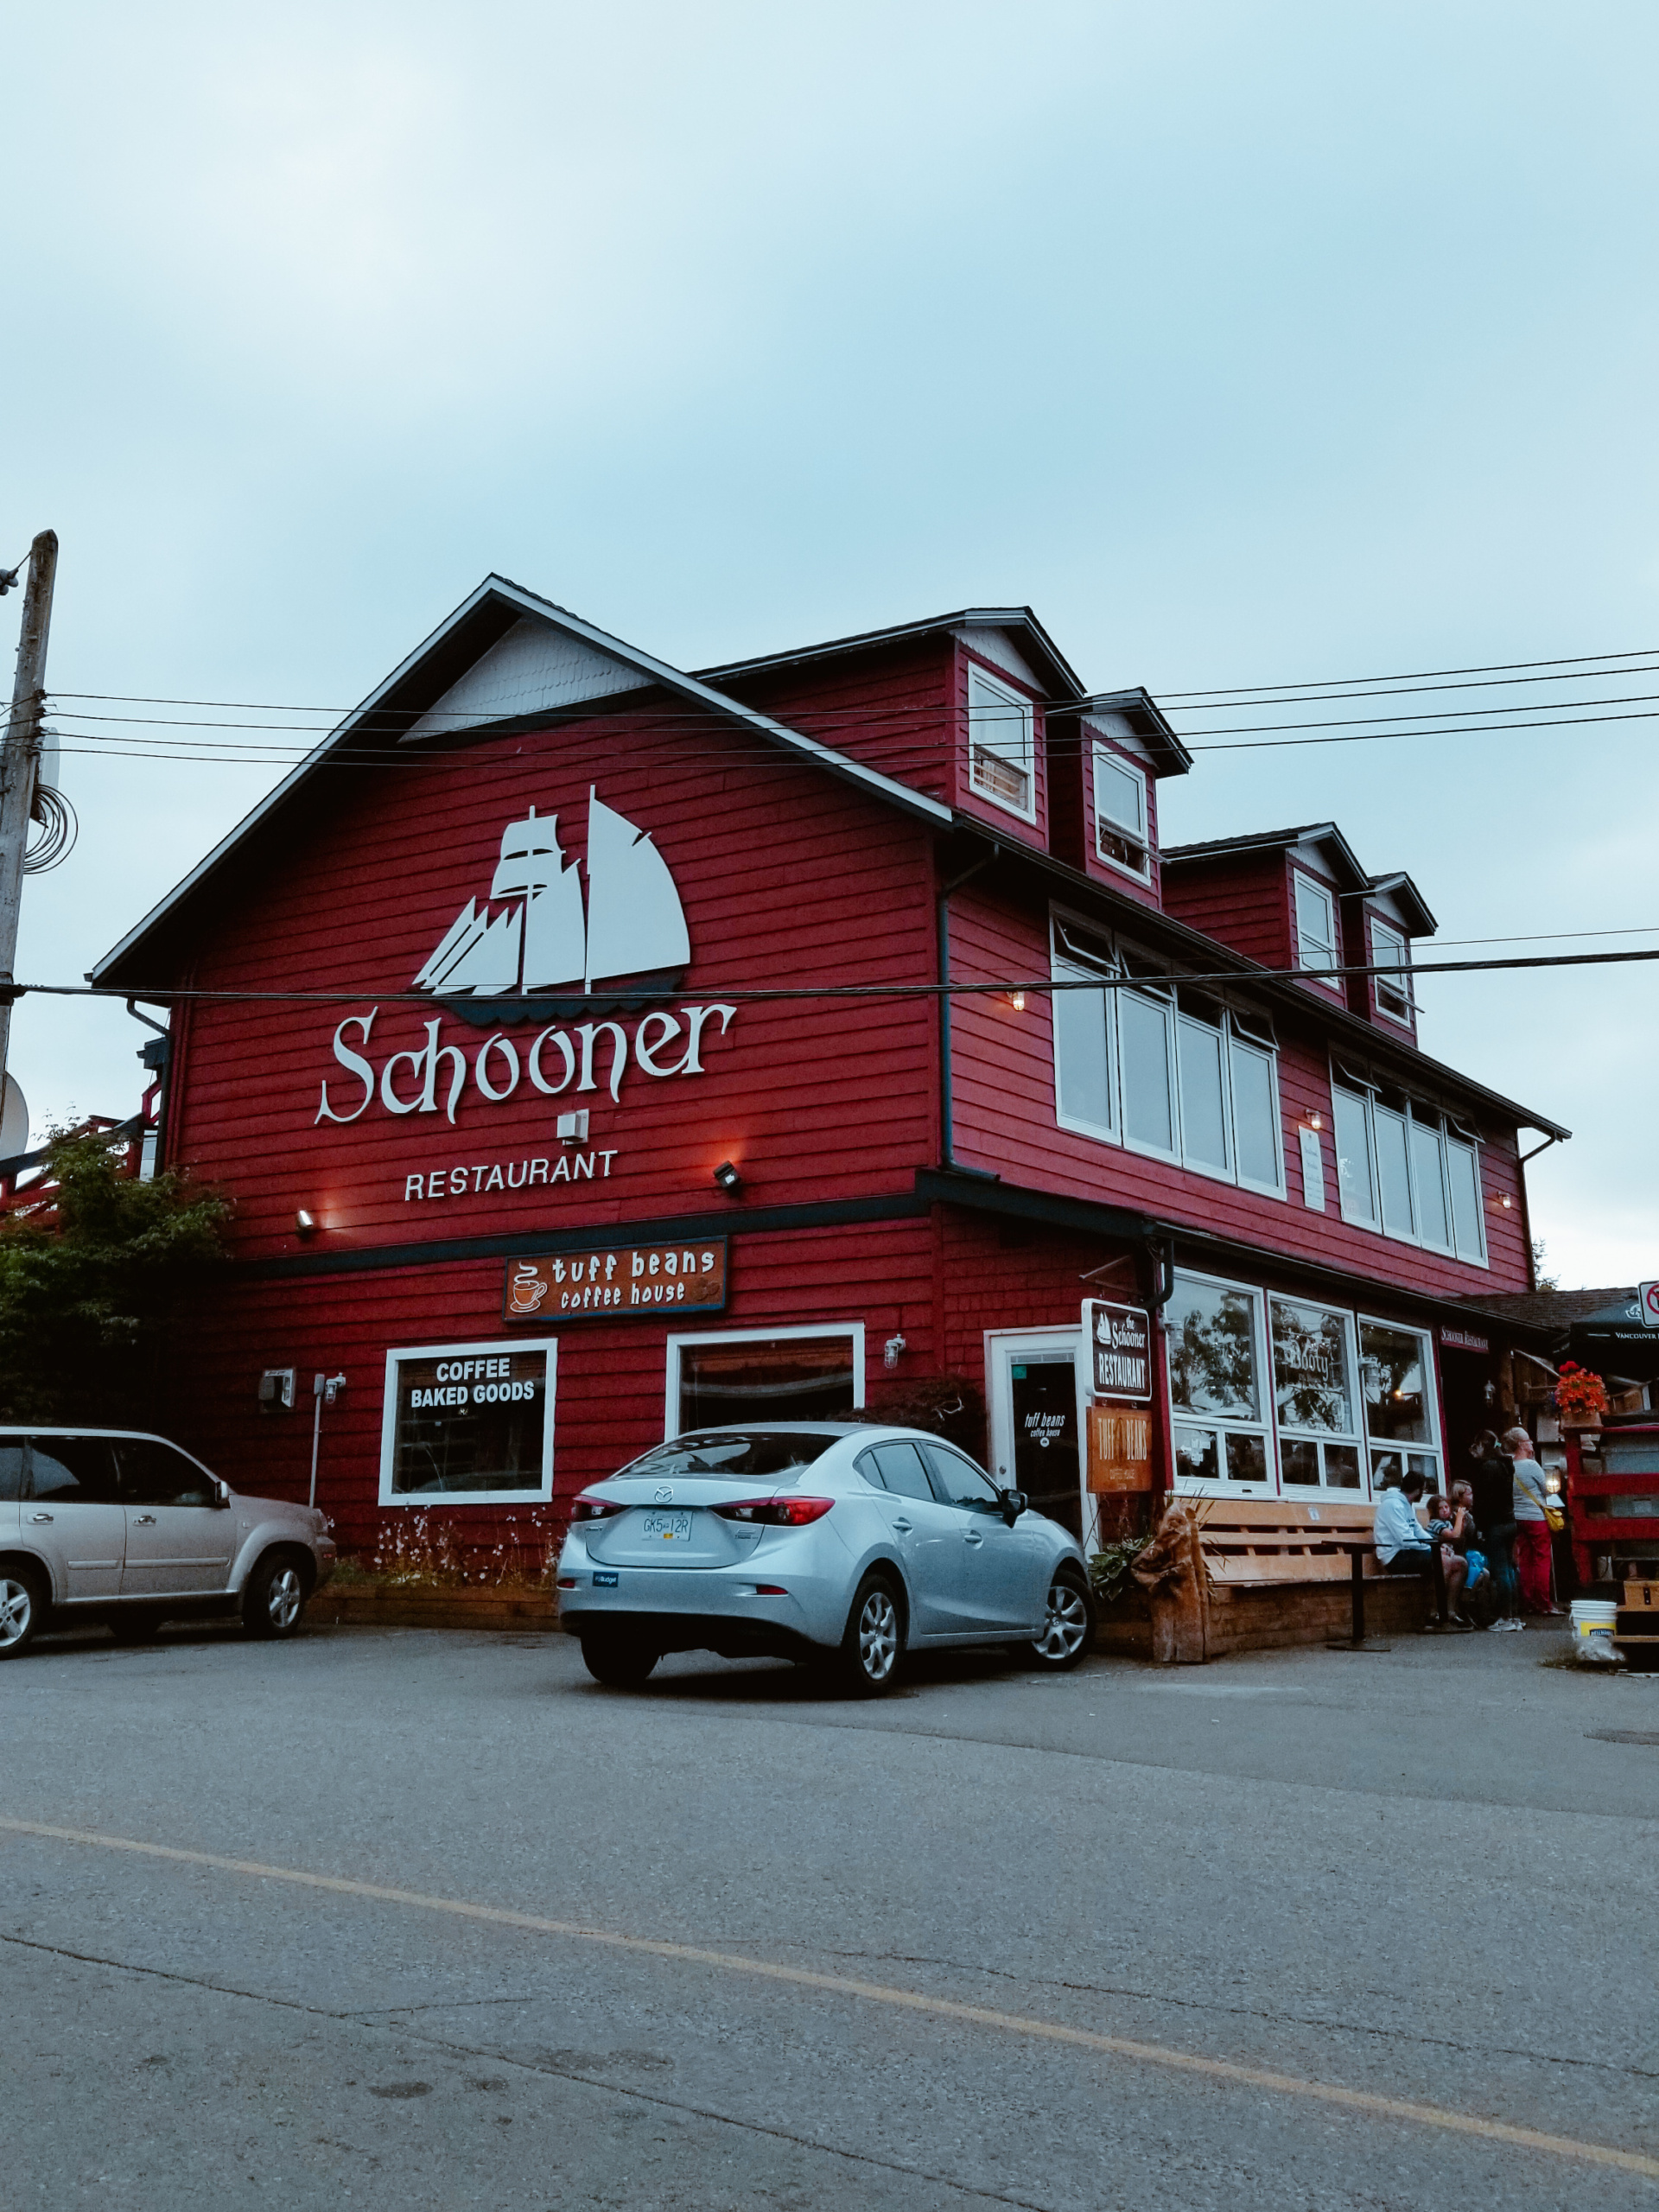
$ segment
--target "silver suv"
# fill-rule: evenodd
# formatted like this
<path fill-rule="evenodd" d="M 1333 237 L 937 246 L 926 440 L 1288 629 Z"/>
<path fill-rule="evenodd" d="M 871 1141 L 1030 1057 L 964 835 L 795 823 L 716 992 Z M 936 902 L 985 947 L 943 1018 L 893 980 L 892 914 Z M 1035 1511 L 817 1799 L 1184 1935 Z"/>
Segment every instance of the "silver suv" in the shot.
<path fill-rule="evenodd" d="M 142 1642 L 169 1618 L 238 1616 L 252 1634 L 283 1638 L 298 1630 L 308 1598 L 331 1573 L 336 1555 L 324 1516 L 311 1508 L 234 1492 L 196 1460 L 159 1436 L 133 1431 L 0 1427 L 0 1661 L 22 1655 L 44 1625 L 102 1618 L 122 1642 Z"/>

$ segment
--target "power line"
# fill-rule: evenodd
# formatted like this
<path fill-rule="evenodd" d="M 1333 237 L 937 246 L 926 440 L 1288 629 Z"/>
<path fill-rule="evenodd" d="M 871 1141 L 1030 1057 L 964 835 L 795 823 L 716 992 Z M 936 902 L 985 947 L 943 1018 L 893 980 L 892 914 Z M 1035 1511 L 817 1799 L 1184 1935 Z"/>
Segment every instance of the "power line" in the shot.
<path fill-rule="evenodd" d="M 1200 690 L 1161 692 L 1161 697 L 1194 700 L 1216 697 L 1229 690 L 1241 696 L 1322 689 L 1337 689 L 1351 684 L 1405 683 L 1439 677 L 1509 674 L 1514 671 L 1570 667 L 1589 662 L 1612 662 L 1659 656 L 1659 646 L 1608 654 L 1581 654 L 1554 658 L 1458 668 L 1408 671 L 1389 675 L 1300 681 L 1255 686 L 1236 685 Z"/>
<path fill-rule="evenodd" d="M 1434 974 L 1460 974 L 1644 963 L 1659 961 L 1659 947 L 1608 952 L 1523 956 L 1465 961 L 1284 969 L 1233 969 L 1211 973 L 1160 972 L 1157 976 L 1119 973 L 1082 978 L 1034 977 L 988 982 L 829 984 L 753 987 L 699 985 L 696 998 L 751 1004 L 804 1001 L 928 1000 L 944 997 L 992 997 L 1098 989 L 1160 992 L 1179 987 L 1243 989 L 1273 982 L 1302 982 L 1373 976 L 1408 979 Z M 19 983 L 7 988 L 17 998 L 27 995 L 139 1000 L 154 1004 L 194 1002 L 327 1004 L 375 1002 L 444 1006 L 442 993 L 344 987 L 321 990 Z M 641 1006 L 686 1001 L 685 989 L 621 989 L 583 995 L 553 989 L 467 1001 L 474 1008 L 499 1005 L 505 1013 L 521 1006 L 627 1002 Z"/>

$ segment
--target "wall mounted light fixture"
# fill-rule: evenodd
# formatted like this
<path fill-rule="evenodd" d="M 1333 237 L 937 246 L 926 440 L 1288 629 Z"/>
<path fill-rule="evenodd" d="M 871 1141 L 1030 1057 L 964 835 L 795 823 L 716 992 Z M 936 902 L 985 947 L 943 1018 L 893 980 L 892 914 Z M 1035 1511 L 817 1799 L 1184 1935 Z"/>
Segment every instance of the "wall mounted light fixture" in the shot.
<path fill-rule="evenodd" d="M 741 1188 L 743 1178 L 736 1166 L 731 1160 L 724 1160 L 713 1170 L 713 1179 L 721 1189 L 730 1194 Z"/>
<path fill-rule="evenodd" d="M 1023 990 L 1014 990 L 1009 994 L 1009 1003 L 1012 1009 L 1017 1013 L 1021 1013 L 1026 1009 L 1027 995 Z"/>
<path fill-rule="evenodd" d="M 296 1213 L 296 1230 L 302 1238 L 308 1237 L 315 1232 L 318 1224 L 313 1213 L 308 1209 L 302 1207 Z"/>
<path fill-rule="evenodd" d="M 1308 1117 L 1308 1127 L 1316 1131 L 1321 1129 L 1323 1125 L 1321 1114 L 1316 1110 L 1310 1114 Z"/>
<path fill-rule="evenodd" d="M 906 1341 L 902 1334 L 896 1334 L 885 1341 L 883 1360 L 885 1368 L 890 1370 L 896 1368 L 899 1358 L 906 1348 Z"/>

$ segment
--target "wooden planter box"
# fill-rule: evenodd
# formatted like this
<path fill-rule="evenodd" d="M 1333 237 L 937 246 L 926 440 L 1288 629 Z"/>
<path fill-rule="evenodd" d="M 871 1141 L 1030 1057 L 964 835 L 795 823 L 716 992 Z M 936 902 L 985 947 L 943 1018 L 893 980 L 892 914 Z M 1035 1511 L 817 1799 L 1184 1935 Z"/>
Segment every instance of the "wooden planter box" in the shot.
<path fill-rule="evenodd" d="M 310 1601 L 307 1618 L 319 1624 L 364 1624 L 439 1629 L 497 1630 L 556 1630 L 558 1612 L 552 1594 L 486 1589 L 396 1587 L 347 1583 L 325 1586 Z"/>

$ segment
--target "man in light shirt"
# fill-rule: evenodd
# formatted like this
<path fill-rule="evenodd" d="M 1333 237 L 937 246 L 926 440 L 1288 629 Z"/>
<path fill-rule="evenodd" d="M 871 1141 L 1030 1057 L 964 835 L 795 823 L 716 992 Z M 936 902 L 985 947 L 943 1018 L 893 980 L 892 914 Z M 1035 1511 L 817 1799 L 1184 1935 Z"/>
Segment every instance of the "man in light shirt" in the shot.
<path fill-rule="evenodd" d="M 1374 1536 L 1378 1561 L 1389 1574 L 1408 1574 L 1433 1581 L 1439 1627 L 1461 1630 L 1473 1627 L 1455 1608 L 1466 1570 L 1463 1559 L 1454 1557 L 1449 1567 L 1443 1564 L 1440 1545 L 1432 1543 L 1414 1510 L 1425 1487 L 1421 1475 L 1409 1472 L 1399 1484 L 1390 1480 L 1377 1500 L 1374 1524 Z"/>

